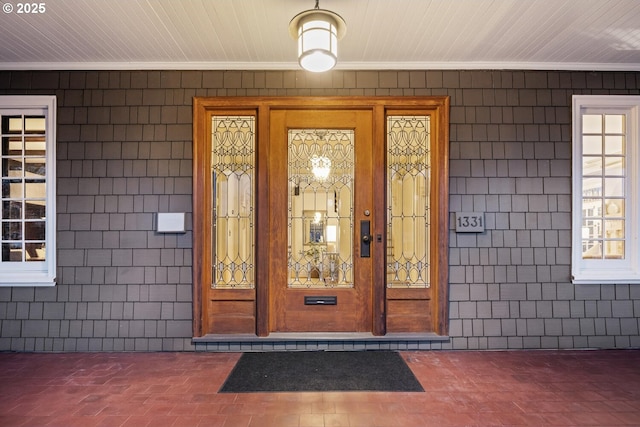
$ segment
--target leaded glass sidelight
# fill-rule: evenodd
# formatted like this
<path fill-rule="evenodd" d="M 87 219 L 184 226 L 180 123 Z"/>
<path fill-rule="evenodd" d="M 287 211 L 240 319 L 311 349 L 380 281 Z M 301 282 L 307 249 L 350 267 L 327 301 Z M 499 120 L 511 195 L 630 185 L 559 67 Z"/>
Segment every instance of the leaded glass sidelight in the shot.
<path fill-rule="evenodd" d="M 583 114 L 582 119 L 582 138 L 583 142 L 582 163 L 582 259 L 625 259 L 625 211 L 626 189 L 626 116 L 622 114 Z"/>
<path fill-rule="evenodd" d="M 314 288 L 353 287 L 353 255 L 352 250 L 353 218 L 354 148 L 354 130 L 333 130 L 299 129 L 288 131 L 288 246 L 288 286 L 292 288 Z"/>
<path fill-rule="evenodd" d="M 387 286 L 391 288 L 421 288 L 430 287 L 429 276 L 429 189 L 431 163 L 430 156 L 430 118 L 426 116 L 387 116 L 387 219 L 388 223 L 387 236 Z"/>
<path fill-rule="evenodd" d="M 245 289 L 254 287 L 254 199 L 255 177 L 255 118 L 251 116 L 213 116 L 212 121 L 212 142 L 211 165 L 213 195 L 212 254 L 212 288 L 232 288 Z"/>

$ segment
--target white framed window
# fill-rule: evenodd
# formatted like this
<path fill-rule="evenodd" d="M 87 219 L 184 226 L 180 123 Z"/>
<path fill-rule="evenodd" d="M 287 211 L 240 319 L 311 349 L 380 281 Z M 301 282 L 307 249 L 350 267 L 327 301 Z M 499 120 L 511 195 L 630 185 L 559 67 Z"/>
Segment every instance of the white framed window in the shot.
<path fill-rule="evenodd" d="M 619 96 L 577 95 L 573 98 L 573 117 L 572 178 L 573 182 L 572 229 L 572 281 L 576 284 L 640 283 L 640 179 L 639 118 L 640 96 Z"/>
<path fill-rule="evenodd" d="M 56 270 L 56 253 L 55 164 L 56 96 L 0 96 L 0 205 L 0 286 L 51 286 L 55 284 Z"/>

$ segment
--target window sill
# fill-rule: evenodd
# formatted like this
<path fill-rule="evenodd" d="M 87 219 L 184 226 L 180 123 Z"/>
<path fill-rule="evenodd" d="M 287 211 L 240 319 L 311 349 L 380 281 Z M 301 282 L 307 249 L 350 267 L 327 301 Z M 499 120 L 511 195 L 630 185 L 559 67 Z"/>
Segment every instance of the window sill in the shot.
<path fill-rule="evenodd" d="M 640 276 L 634 274 L 630 275 L 615 275 L 609 274 L 605 275 L 591 273 L 587 274 L 583 274 L 579 276 L 572 276 L 572 283 L 579 285 L 585 284 L 586 285 L 613 284 L 640 284 Z"/>
<path fill-rule="evenodd" d="M 4 274 L 0 282 L 0 287 L 51 287 L 56 285 L 56 277 L 51 277 L 45 274 Z"/>

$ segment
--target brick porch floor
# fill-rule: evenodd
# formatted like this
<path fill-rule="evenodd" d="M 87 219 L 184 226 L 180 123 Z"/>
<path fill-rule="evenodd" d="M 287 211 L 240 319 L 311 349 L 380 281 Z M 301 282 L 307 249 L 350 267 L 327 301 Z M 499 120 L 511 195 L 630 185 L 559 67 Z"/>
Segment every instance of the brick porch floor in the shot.
<path fill-rule="evenodd" d="M 240 353 L 126 353 L 0 354 L 0 426 L 109 426 L 145 426 L 304 427 L 329 426 L 400 427 L 423 426 L 619 426 L 640 425 L 640 350 L 604 351 L 525 351 L 503 352 L 405 351 L 401 353 L 425 389 L 425 393 L 338 392 L 218 394 L 218 390 L 239 357 Z"/>

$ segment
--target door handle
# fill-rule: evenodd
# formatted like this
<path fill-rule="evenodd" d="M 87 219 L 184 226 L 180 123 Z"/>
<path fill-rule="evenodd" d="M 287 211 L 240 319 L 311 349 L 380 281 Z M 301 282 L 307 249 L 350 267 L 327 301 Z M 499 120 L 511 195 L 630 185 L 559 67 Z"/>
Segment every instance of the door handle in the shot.
<path fill-rule="evenodd" d="M 370 220 L 360 220 L 360 233 L 361 237 L 360 252 L 360 257 L 370 257 L 370 247 L 372 239 L 370 225 Z"/>

